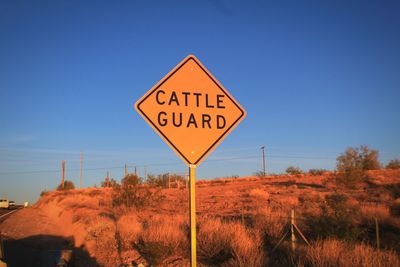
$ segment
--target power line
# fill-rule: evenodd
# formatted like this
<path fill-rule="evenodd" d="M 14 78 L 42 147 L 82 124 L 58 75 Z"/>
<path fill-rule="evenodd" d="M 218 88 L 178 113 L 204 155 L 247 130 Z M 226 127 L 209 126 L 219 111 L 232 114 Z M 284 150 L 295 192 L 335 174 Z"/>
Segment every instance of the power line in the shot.
<path fill-rule="evenodd" d="M 19 174 L 25 174 L 44 173 L 59 173 L 62 171 L 60 170 L 35 170 L 33 171 L 24 171 L 6 172 L 0 172 L 0 175 Z M 120 169 L 125 168 L 120 166 L 119 166 L 116 166 L 112 167 L 105 167 L 91 168 L 83 169 L 84 171 L 101 170 Z M 77 169 L 76 168 L 72 169 L 67 170 L 69 171 L 78 171 L 81 169 Z"/>
<path fill-rule="evenodd" d="M 332 157 L 315 157 L 297 156 L 275 155 L 265 155 L 266 158 L 275 158 L 298 159 L 309 159 L 318 160 L 322 159 L 326 160 L 337 159 Z M 47 173 L 60 173 L 62 170 L 34 170 L 30 171 L 18 171 L 0 172 L 0 175 L 23 174 Z M 209 159 L 203 162 L 211 162 L 230 161 L 246 159 L 258 159 L 262 157 L 259 155 L 251 155 L 249 156 L 235 157 L 231 157 L 216 159 Z M 165 163 L 154 163 L 135 165 L 135 167 L 153 167 L 162 166 L 179 165 L 183 162 L 167 162 Z M 125 169 L 125 164 L 120 166 L 101 167 L 91 168 L 86 168 L 82 170 L 86 171 L 104 170 L 119 169 Z M 67 170 L 70 171 L 80 171 L 80 167 Z"/>

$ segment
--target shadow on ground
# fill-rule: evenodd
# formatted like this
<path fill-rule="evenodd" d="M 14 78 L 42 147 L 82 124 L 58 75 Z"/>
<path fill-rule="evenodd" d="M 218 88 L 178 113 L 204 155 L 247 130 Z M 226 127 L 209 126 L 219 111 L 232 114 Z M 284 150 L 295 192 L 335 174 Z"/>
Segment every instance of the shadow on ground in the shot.
<path fill-rule="evenodd" d="M 44 235 L 38 235 L 20 239 L 14 239 L 3 237 L 4 251 L 4 260 L 7 264 L 8 267 L 18 267 L 22 266 L 41 267 L 54 267 L 59 259 L 62 251 L 72 251 L 72 258 L 70 261 L 68 266 L 73 266 L 77 267 L 82 266 L 93 267 L 100 266 L 95 259 L 90 256 L 84 247 L 75 247 L 73 237 L 67 238 L 58 236 Z"/>

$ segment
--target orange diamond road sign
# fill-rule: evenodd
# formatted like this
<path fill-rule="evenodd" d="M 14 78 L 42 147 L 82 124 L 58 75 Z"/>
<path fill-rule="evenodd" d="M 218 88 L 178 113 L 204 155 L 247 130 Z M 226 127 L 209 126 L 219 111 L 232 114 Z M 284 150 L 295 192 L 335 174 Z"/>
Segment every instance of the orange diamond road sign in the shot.
<path fill-rule="evenodd" d="M 189 55 L 159 82 L 152 88 L 136 103 L 135 108 L 147 122 L 173 149 L 184 161 L 188 165 L 198 165 L 230 132 L 246 115 L 245 111 L 239 104 L 199 61 L 195 56 Z"/>

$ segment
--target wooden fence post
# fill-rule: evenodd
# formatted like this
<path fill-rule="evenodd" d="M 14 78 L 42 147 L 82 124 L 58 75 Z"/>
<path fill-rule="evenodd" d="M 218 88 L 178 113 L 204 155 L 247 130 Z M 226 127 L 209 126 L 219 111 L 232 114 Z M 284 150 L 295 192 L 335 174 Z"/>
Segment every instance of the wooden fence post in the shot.
<path fill-rule="evenodd" d="M 308 246 L 312 245 L 310 243 L 304 235 L 296 224 L 295 221 L 294 209 L 291 210 L 290 219 L 290 224 L 287 226 L 291 226 L 289 228 L 282 237 L 277 244 L 272 250 L 273 253 L 277 248 L 283 241 L 288 234 L 291 233 L 291 244 L 292 252 L 294 253 L 296 249 L 296 240 L 295 231 L 297 231 L 300 236 Z"/>
<path fill-rule="evenodd" d="M 295 220 L 294 209 L 292 209 L 291 212 L 291 237 L 292 251 L 294 254 L 296 247 L 296 239 L 294 230 Z"/>
<path fill-rule="evenodd" d="M 379 230 L 379 226 L 377 218 L 375 217 L 376 234 L 376 241 L 378 252 L 380 249 L 380 243 Z"/>

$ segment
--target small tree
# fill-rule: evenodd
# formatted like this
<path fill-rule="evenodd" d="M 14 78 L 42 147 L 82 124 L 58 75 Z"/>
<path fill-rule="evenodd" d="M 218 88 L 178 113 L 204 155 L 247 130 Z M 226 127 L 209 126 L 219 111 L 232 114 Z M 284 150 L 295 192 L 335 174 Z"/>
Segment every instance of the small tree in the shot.
<path fill-rule="evenodd" d="M 357 220 L 360 215 L 360 208 L 349 203 L 350 198 L 343 194 L 338 193 L 334 193 L 325 197 L 325 201 L 320 206 L 322 212 L 319 216 L 313 217 L 315 216 L 310 217 L 308 222 L 312 231 L 316 238 L 324 238 L 333 237 L 341 239 L 356 240 L 361 236 L 363 229 L 358 225 Z"/>
<path fill-rule="evenodd" d="M 354 148 L 350 147 L 342 154 L 337 158 L 337 170 L 341 172 L 347 172 L 355 169 L 364 171 L 367 170 L 371 170 L 380 169 L 380 164 L 378 160 L 378 156 L 379 154 L 378 150 L 372 150 L 366 146 L 361 146 L 358 148 Z"/>
<path fill-rule="evenodd" d="M 46 190 L 43 190 L 40 195 L 40 197 L 42 197 L 48 194 L 50 192 Z"/>
<path fill-rule="evenodd" d="M 398 159 L 394 159 L 392 160 L 387 164 L 385 168 L 388 169 L 400 169 L 400 160 Z"/>
<path fill-rule="evenodd" d="M 101 182 L 101 187 L 111 187 L 113 188 L 118 187 L 120 186 L 117 181 L 113 178 L 109 179 L 111 180 L 105 179 L 105 180 Z"/>
<path fill-rule="evenodd" d="M 337 169 L 339 173 L 337 177 L 339 181 L 344 183 L 348 185 L 354 185 L 353 182 L 361 181 L 365 176 L 365 171 L 378 169 L 380 168 L 380 164 L 378 160 L 378 156 L 379 152 L 376 150 L 372 150 L 366 146 L 362 146 L 355 148 L 349 147 L 346 151 L 337 158 Z"/>
<path fill-rule="evenodd" d="M 62 184 L 60 184 L 57 188 L 57 190 L 68 190 L 75 189 L 74 183 L 72 181 L 66 180 L 64 182 L 64 188 Z"/>
<path fill-rule="evenodd" d="M 262 178 L 265 176 L 263 171 L 261 169 L 260 171 L 257 171 L 252 175 Z"/>
<path fill-rule="evenodd" d="M 182 175 L 167 173 L 162 173 L 164 174 L 155 175 L 149 174 L 147 179 L 147 183 L 155 186 L 168 188 L 169 187 L 169 183 L 180 183 L 184 184 L 185 182 L 185 177 L 182 176 Z"/>
<path fill-rule="evenodd" d="M 322 175 L 326 172 L 328 171 L 324 169 L 309 169 L 308 173 L 311 175 L 315 176 Z"/>
<path fill-rule="evenodd" d="M 167 173 L 163 174 L 156 175 L 150 174 L 149 174 L 147 178 L 147 183 L 154 186 L 164 187 L 168 187 L 168 179 L 170 179 L 169 174 Z"/>
<path fill-rule="evenodd" d="M 286 173 L 294 175 L 298 175 L 303 173 L 299 167 L 290 166 L 286 169 Z"/>
<path fill-rule="evenodd" d="M 136 175 L 134 174 L 127 174 L 121 181 L 121 183 L 122 187 L 126 188 L 127 187 L 135 187 L 140 184 L 142 183 L 142 179 Z"/>
<path fill-rule="evenodd" d="M 128 208 L 134 207 L 135 208 L 140 209 L 153 204 L 155 204 L 159 201 L 158 191 L 153 191 L 146 187 L 141 185 L 142 181 L 137 175 L 133 174 L 128 174 L 123 178 L 121 182 L 121 186 L 117 186 L 113 188 L 112 202 L 113 206 L 124 206 Z"/>

